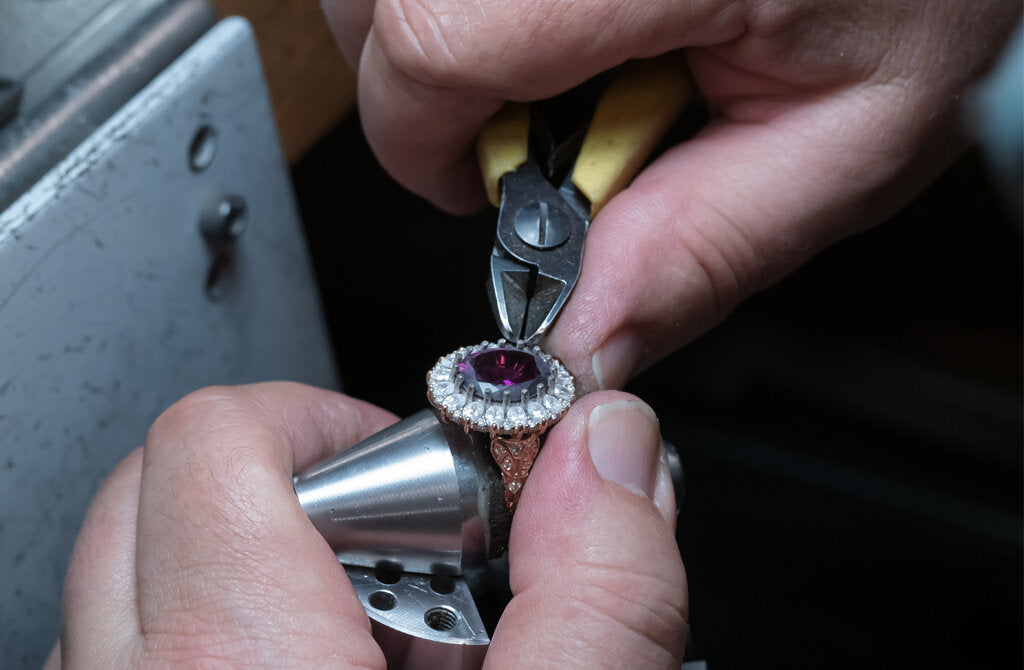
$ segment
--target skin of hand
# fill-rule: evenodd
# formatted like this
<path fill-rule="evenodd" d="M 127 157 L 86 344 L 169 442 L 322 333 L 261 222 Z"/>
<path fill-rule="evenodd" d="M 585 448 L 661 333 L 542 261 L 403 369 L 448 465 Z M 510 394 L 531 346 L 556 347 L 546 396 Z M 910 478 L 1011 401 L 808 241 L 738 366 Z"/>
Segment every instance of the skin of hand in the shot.
<path fill-rule="evenodd" d="M 163 667 L 385 668 L 384 656 L 371 636 L 368 618 L 332 551 L 305 516 L 291 488 L 292 474 L 395 421 L 390 413 L 339 394 L 293 383 L 267 383 L 247 386 L 209 388 L 191 394 L 167 410 L 152 426 L 144 447 L 130 454 L 107 479 L 91 504 L 74 550 L 65 586 L 62 636 L 46 667 L 92 668 Z M 665 453 L 652 409 L 633 397 L 616 391 L 583 397 L 550 433 L 527 483 L 512 527 L 510 562 L 513 597 L 496 630 L 486 662 L 489 667 L 679 667 L 686 636 L 686 581 L 674 534 L 675 505 Z"/>
<path fill-rule="evenodd" d="M 546 343 L 589 388 L 619 388 L 632 376 L 720 321 L 740 300 L 786 274 L 828 244 L 878 222 L 906 202 L 965 147 L 956 130 L 956 104 L 963 89 L 986 70 L 1021 13 L 1020 0 L 916 0 L 688 0 L 522 0 L 323 0 L 325 12 L 346 58 L 358 74 L 359 109 L 366 136 L 382 165 L 402 184 L 450 212 L 467 213 L 484 205 L 482 186 L 472 147 L 479 129 L 507 100 L 526 101 L 548 98 L 626 60 L 685 48 L 693 78 L 712 109 L 713 119 L 695 138 L 661 155 L 601 211 L 590 226 L 579 284 Z"/>

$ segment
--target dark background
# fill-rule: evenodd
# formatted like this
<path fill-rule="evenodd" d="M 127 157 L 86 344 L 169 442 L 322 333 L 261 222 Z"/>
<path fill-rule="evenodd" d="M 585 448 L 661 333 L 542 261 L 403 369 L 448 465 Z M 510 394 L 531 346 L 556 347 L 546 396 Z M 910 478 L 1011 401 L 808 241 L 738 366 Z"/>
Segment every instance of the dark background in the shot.
<path fill-rule="evenodd" d="M 888 224 L 831 248 L 785 281 L 745 302 L 724 324 L 644 374 L 627 388 L 649 402 L 661 417 L 665 436 L 679 448 L 688 481 L 677 535 L 690 578 L 692 657 L 707 659 L 712 670 L 737 667 L 842 668 L 1021 668 L 1022 664 L 1022 246 L 1019 215 L 1008 215 L 990 186 L 977 155 L 968 154 Z M 437 357 L 459 346 L 497 335 L 484 290 L 495 217 L 493 211 L 463 220 L 445 215 L 395 185 L 377 165 L 362 138 L 357 119 L 351 116 L 310 152 L 293 173 L 345 389 L 404 416 L 425 406 L 424 375 Z"/>

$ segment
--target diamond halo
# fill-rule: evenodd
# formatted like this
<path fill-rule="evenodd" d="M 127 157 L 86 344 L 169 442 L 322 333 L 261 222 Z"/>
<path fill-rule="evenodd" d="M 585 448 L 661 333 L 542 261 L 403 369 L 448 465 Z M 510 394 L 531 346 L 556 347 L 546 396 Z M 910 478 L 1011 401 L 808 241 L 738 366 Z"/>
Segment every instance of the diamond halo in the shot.
<path fill-rule="evenodd" d="M 461 425 L 467 430 L 474 429 L 496 435 L 519 435 L 542 432 L 562 418 L 575 398 L 575 383 L 573 377 L 558 359 L 543 352 L 538 346 L 526 347 L 521 341 L 513 345 L 502 339 L 494 343 L 487 341 L 460 349 L 440 358 L 427 375 L 427 393 L 429 401 L 449 420 Z M 496 363 L 506 365 L 497 369 L 503 371 L 514 371 L 502 379 L 489 378 Z"/>

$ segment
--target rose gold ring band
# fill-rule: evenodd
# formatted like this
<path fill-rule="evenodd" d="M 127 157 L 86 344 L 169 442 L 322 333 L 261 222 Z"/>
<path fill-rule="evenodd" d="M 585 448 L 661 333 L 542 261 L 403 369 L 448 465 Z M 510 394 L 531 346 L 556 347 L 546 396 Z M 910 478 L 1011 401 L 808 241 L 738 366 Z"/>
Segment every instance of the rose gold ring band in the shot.
<path fill-rule="evenodd" d="M 530 433 L 518 437 L 492 434 L 490 451 L 501 472 L 505 489 L 505 499 L 510 511 L 514 511 L 519 499 L 523 487 L 529 474 L 540 448 L 540 433 Z"/>

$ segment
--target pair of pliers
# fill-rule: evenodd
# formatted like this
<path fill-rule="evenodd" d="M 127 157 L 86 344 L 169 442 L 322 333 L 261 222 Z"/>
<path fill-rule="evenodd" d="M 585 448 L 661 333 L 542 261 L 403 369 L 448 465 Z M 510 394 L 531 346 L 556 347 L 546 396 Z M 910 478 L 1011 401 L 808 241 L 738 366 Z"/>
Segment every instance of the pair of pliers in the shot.
<path fill-rule="evenodd" d="M 511 342 L 535 343 L 549 330 L 567 301 L 579 277 L 585 237 L 592 217 L 617 193 L 627 185 L 690 100 L 692 87 L 679 53 L 624 64 L 598 102 L 573 166 L 559 184 L 552 183 L 552 160 L 538 156 L 538 142 L 531 142 L 530 108 L 526 103 L 508 103 L 486 126 L 476 140 L 477 155 L 490 202 L 499 208 L 496 237 L 490 261 L 488 294 L 499 329 Z"/>

